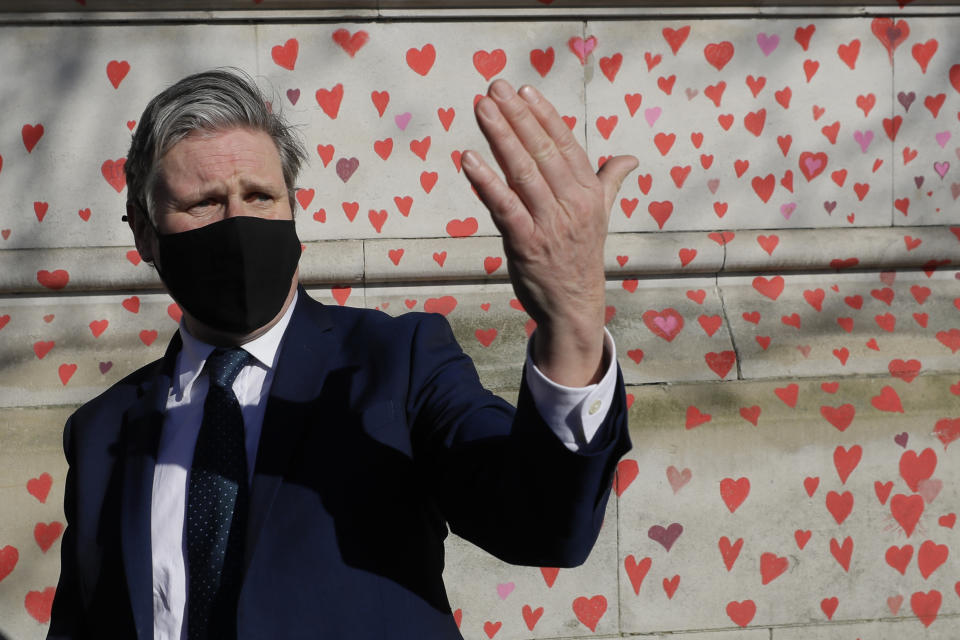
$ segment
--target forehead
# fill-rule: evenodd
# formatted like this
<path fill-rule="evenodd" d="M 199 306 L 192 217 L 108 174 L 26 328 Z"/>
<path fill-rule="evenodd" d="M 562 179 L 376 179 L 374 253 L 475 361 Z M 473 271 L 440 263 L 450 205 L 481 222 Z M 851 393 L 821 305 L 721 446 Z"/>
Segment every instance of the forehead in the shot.
<path fill-rule="evenodd" d="M 160 173 L 169 187 L 198 187 L 204 184 L 241 178 L 283 182 L 282 165 L 275 143 L 266 132 L 242 128 L 237 128 L 219 131 L 202 131 L 191 134 L 175 144 L 161 159 L 159 165 Z"/>

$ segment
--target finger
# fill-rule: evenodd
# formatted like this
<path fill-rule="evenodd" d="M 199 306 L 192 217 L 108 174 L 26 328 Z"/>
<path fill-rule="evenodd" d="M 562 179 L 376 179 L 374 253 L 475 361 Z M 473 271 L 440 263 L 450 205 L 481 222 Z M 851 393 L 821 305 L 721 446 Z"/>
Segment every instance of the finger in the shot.
<path fill-rule="evenodd" d="M 504 173 L 507 185 L 514 190 L 528 211 L 532 212 L 546 203 L 555 201 L 556 196 L 545 180 L 535 162 L 522 144 L 494 101 L 486 96 L 477 103 L 476 110 L 478 123 L 489 144 L 495 158 Z"/>
<path fill-rule="evenodd" d="M 467 150 L 461 154 L 461 165 L 466 176 L 476 191 L 481 200 L 491 213 L 492 220 L 502 235 L 508 238 L 530 233 L 532 228 L 532 218 L 523 203 L 515 192 L 509 188 L 491 167 L 485 163 L 478 152 Z"/>
<path fill-rule="evenodd" d="M 489 94 L 502 116 L 508 124 L 512 138 L 516 138 L 524 151 L 523 156 L 529 156 L 551 190 L 558 198 L 568 200 L 575 196 L 573 190 L 577 185 L 569 165 L 552 138 L 544 129 L 532 111 L 528 102 L 520 97 L 505 80 L 497 80 L 491 84 Z M 509 163 L 513 160 L 520 162 L 521 167 L 527 162 L 518 155 L 516 159 L 507 154 L 508 148 L 494 151 Z"/>
<path fill-rule="evenodd" d="M 517 93 L 526 101 L 531 111 L 543 129 L 552 140 L 579 184 L 585 186 L 592 186 L 595 175 L 586 152 L 576 139 L 567 123 L 563 120 L 550 101 L 546 99 L 533 87 L 525 84 Z"/>
<path fill-rule="evenodd" d="M 607 160 L 596 174 L 603 187 L 605 211 L 609 212 L 626 176 L 638 166 L 639 162 L 637 158 L 631 155 L 620 155 Z"/>

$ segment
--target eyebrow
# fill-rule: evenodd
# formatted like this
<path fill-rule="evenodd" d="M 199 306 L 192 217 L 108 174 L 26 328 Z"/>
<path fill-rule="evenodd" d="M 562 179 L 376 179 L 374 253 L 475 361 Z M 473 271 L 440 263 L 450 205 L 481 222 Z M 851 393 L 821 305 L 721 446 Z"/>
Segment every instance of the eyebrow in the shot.
<path fill-rule="evenodd" d="M 240 184 L 242 190 L 247 191 L 262 191 L 268 193 L 274 192 L 274 187 L 269 183 L 254 179 L 241 179 Z M 286 185 L 284 184 L 280 190 L 281 193 L 286 191 Z"/>
<path fill-rule="evenodd" d="M 163 188 L 166 202 L 180 206 L 188 206 L 195 200 L 200 200 L 223 194 L 222 183 L 210 183 L 201 184 L 197 190 L 185 195 L 174 194 L 169 188 Z M 261 192 L 280 197 L 286 191 L 286 186 L 275 188 L 271 183 L 255 179 L 242 179 L 239 184 L 242 192 Z"/>

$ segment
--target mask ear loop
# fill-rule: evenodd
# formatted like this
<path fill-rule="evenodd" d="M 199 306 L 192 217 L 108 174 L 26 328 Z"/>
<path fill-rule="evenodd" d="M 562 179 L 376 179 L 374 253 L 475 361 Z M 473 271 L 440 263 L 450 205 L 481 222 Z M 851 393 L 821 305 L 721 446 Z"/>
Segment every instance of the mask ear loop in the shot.
<path fill-rule="evenodd" d="M 149 214 L 145 212 L 145 207 L 141 207 L 137 206 L 140 212 L 141 216 L 146 218 L 147 222 L 153 230 L 154 233 L 159 240 L 162 235 Z M 163 275 L 155 259 L 145 262 L 147 262 L 155 269 L 162 280 Z M 130 216 L 123 214 L 120 219 L 124 222 L 128 222 Z"/>

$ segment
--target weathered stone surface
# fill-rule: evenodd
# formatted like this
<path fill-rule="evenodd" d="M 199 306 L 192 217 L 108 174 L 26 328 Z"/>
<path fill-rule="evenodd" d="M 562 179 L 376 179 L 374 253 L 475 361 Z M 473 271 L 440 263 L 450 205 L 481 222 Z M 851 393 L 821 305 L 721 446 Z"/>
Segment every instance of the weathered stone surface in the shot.
<path fill-rule="evenodd" d="M 905 370 L 954 371 L 960 364 L 960 312 L 956 272 L 937 270 L 930 273 L 914 270 L 898 271 L 737 276 L 719 279 L 743 378 L 763 378 L 826 375 L 891 374 Z"/>
<path fill-rule="evenodd" d="M 687 629 L 808 624 L 909 616 L 912 594 L 937 590 L 942 594 L 941 616 L 960 612 L 954 592 L 953 555 L 940 567 L 941 545 L 956 546 L 957 485 L 951 478 L 959 452 L 943 435 L 960 415 L 960 398 L 955 389 L 957 375 L 923 375 L 908 383 L 883 377 L 725 383 L 634 387 L 630 426 L 635 449 L 621 465 L 622 495 L 620 499 L 621 613 L 624 632 L 678 631 Z M 909 547 L 910 559 L 889 563 L 888 549 Z M 671 598 L 663 579 L 679 581 Z M 949 618 L 933 624 L 951 628 Z"/>
<path fill-rule="evenodd" d="M 950 640 L 956 636 L 956 617 L 946 617 L 940 621 L 940 624 L 927 627 L 917 620 L 891 621 L 887 620 L 861 623 L 783 628 L 774 628 L 772 636 L 773 640 L 846 640 L 852 638 L 861 638 L 865 640 L 901 640 L 907 638 L 911 640 Z"/>
<path fill-rule="evenodd" d="M 537 85 L 556 105 L 595 167 L 611 154 L 635 153 L 642 163 L 614 200 L 606 252 L 608 323 L 630 396 L 633 449 L 621 466 L 598 546 L 584 567 L 552 573 L 506 565 L 451 536 L 446 582 L 466 639 L 608 637 L 704 640 L 955 640 L 958 615 L 957 438 L 960 434 L 960 226 L 960 144 L 955 119 L 960 103 L 952 50 L 958 18 L 917 3 L 894 17 L 832 13 L 786 18 L 768 6 L 755 19 L 666 17 L 584 21 L 573 5 L 528 7 L 506 19 L 496 7 L 467 13 L 400 2 L 355 3 L 343 13 L 299 13 L 284 24 L 258 10 L 204 14 L 176 24 L 119 25 L 114 0 L 48 1 L 31 8 L 77 13 L 77 24 L 52 14 L 29 26 L 0 26 L 0 113 L 0 362 L 0 633 L 18 640 L 46 635 L 44 591 L 56 585 L 65 463 L 59 438 L 70 410 L 163 352 L 178 316 L 150 268 L 131 251 L 119 165 L 145 102 L 162 87 L 191 72 L 228 63 L 248 70 L 305 135 L 311 162 L 297 186 L 302 281 L 325 303 L 379 308 L 389 314 L 428 309 L 443 312 L 489 388 L 514 395 L 532 325 L 507 283 L 505 256 L 493 222 L 458 168 L 458 153 L 472 147 L 489 156 L 471 109 L 494 77 Z M 363 21 L 332 23 L 339 14 Z M 222 0 L 205 9 L 240 5 Z"/>
<path fill-rule="evenodd" d="M 50 407 L 22 409 L 0 408 L 0 503 L 3 515 L 0 519 L 0 633 L 11 639 L 40 639 L 46 636 L 47 627 L 31 617 L 25 606 L 26 594 L 56 587 L 59 576 L 60 541 L 64 524 L 63 507 L 63 485 L 66 474 L 66 463 L 63 456 L 62 433 L 67 417 L 74 407 Z"/>
<path fill-rule="evenodd" d="M 957 127 L 956 115 L 960 108 L 960 91 L 955 91 L 956 81 L 951 79 L 951 70 L 958 62 L 956 55 L 947 53 L 951 36 L 960 26 L 960 17 L 954 15 L 936 20 L 912 21 L 907 25 L 920 31 L 910 48 L 900 47 L 894 57 L 894 118 L 898 118 L 900 126 L 892 157 L 894 200 L 893 225 L 933 225 L 956 224 L 960 221 L 960 131 Z"/>
<path fill-rule="evenodd" d="M 585 564 L 574 569 L 559 569 L 513 566 L 497 561 L 471 544 L 452 535 L 447 542 L 447 567 L 444 575 L 452 607 L 462 611 L 461 631 L 467 639 L 488 637 L 495 629 L 497 638 L 537 638 L 578 637 L 619 631 L 618 587 L 615 577 L 617 558 L 616 500 L 611 500 L 606 513 L 604 525 L 593 551 Z"/>

